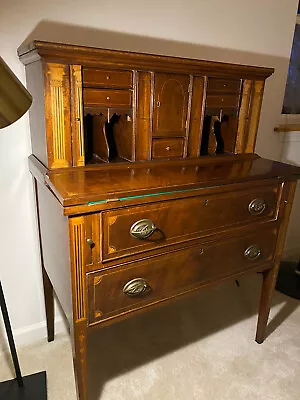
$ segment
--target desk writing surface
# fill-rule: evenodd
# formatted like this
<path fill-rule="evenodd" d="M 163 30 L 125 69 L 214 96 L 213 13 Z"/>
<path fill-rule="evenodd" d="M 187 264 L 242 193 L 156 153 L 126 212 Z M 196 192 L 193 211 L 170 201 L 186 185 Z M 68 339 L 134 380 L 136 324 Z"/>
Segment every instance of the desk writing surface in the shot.
<path fill-rule="evenodd" d="M 184 160 L 180 163 L 167 165 L 159 163 L 143 163 L 115 165 L 109 169 L 107 165 L 103 167 L 98 167 L 49 171 L 45 178 L 47 184 L 64 206 L 74 205 L 129 196 L 138 196 L 177 191 L 181 191 L 214 186 L 276 178 L 284 177 L 293 180 L 300 176 L 300 168 L 262 158 L 252 158 L 245 159 L 240 158 L 224 160 L 204 165 L 201 161 L 189 162 Z"/>

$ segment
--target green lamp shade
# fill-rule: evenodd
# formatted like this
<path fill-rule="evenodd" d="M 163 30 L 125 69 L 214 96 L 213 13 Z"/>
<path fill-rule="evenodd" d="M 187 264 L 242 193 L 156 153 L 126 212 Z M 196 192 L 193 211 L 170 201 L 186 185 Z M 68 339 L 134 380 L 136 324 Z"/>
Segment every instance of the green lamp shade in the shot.
<path fill-rule="evenodd" d="M 30 94 L 16 77 L 0 56 L 0 129 L 8 126 L 13 123 L 21 117 L 29 108 L 32 102 L 32 98 Z"/>

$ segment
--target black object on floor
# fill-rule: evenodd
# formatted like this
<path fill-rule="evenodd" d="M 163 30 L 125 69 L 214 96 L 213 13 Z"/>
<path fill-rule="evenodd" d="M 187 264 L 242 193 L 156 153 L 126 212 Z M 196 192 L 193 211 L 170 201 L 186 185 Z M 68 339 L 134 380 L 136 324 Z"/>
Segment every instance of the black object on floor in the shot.
<path fill-rule="evenodd" d="M 22 377 L 12 331 L 7 308 L 1 283 L 0 280 L 0 304 L 11 353 L 16 375 L 16 379 L 0 383 L 0 400 L 47 400 L 46 371 L 27 376 L 24 378 Z"/>
<path fill-rule="evenodd" d="M 296 299 L 300 299 L 300 277 L 299 264 L 295 262 L 288 262 L 283 261 L 280 266 L 276 286 L 276 290 L 291 297 Z"/>
<path fill-rule="evenodd" d="M 23 377 L 23 386 L 19 386 L 17 379 L 15 379 L 3 382 L 0 383 L 0 399 L 3 400 L 47 400 L 47 395 L 46 372 L 44 371 L 29 376 Z"/>

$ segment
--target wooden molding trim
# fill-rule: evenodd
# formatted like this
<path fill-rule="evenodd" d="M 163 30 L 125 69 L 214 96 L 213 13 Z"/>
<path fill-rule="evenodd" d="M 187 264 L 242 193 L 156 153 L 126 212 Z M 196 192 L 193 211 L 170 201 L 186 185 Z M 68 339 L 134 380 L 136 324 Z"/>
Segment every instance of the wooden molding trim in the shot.
<path fill-rule="evenodd" d="M 18 50 L 18 54 L 22 62 L 26 65 L 42 58 L 48 61 L 57 61 L 70 64 L 99 65 L 99 58 L 103 68 L 108 67 L 116 69 L 122 68 L 168 72 L 168 71 L 185 73 L 197 75 L 228 76 L 234 74 L 238 74 L 240 78 L 255 79 L 265 79 L 274 72 L 273 68 L 250 66 L 226 63 L 167 56 L 113 50 L 101 49 L 97 48 L 39 41 L 34 41 L 28 45 L 21 46 Z"/>
<path fill-rule="evenodd" d="M 274 131 L 277 132 L 297 132 L 297 130 L 300 134 L 300 124 L 287 124 L 285 125 L 280 125 L 274 128 Z"/>

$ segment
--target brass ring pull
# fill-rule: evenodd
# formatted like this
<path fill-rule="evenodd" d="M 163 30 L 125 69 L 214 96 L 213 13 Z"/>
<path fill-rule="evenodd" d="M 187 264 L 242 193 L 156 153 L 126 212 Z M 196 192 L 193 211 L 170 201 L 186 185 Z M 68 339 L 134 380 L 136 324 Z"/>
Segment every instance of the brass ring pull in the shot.
<path fill-rule="evenodd" d="M 265 200 L 260 198 L 256 198 L 249 203 L 248 210 L 251 215 L 258 215 L 262 214 L 265 210 L 266 208 L 266 204 Z"/>
<path fill-rule="evenodd" d="M 260 248 L 256 245 L 251 245 L 245 250 L 244 255 L 247 259 L 251 260 L 255 260 L 260 257 L 261 253 L 261 252 Z"/>
<path fill-rule="evenodd" d="M 157 229 L 152 221 L 148 219 L 143 219 L 136 222 L 131 226 L 130 231 L 130 235 L 138 239 L 145 239 L 152 235 L 155 231 Z"/>
<path fill-rule="evenodd" d="M 139 296 L 143 294 L 148 290 L 150 289 L 150 287 L 145 279 L 141 278 L 136 278 L 126 283 L 123 288 L 123 293 L 131 297 Z"/>

